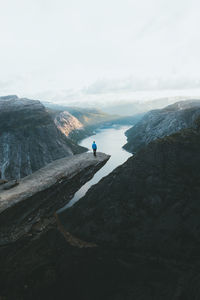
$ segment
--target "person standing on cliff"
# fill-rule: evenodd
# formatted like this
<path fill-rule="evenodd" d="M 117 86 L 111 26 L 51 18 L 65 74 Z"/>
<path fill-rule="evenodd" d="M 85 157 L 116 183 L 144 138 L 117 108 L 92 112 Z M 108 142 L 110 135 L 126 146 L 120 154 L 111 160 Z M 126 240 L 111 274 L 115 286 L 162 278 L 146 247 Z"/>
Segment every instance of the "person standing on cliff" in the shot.
<path fill-rule="evenodd" d="M 94 140 L 92 146 L 93 151 L 93 155 L 96 156 L 97 145 L 96 144 Z"/>

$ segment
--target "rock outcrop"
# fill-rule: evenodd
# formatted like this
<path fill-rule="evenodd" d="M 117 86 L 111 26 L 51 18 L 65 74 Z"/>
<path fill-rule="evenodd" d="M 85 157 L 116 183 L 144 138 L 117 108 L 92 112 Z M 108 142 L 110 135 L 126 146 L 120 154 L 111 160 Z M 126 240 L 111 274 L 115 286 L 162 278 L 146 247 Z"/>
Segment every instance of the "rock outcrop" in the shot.
<path fill-rule="evenodd" d="M 133 127 L 129 129 L 126 133 L 128 141 L 124 148 L 130 152 L 134 153 L 155 139 L 164 137 L 176 132 L 182 129 L 191 127 L 195 127 L 195 121 L 200 114 L 200 100 L 190 100 L 186 101 L 183 101 L 170 105 L 163 109 L 153 110 L 149 112 Z"/>
<path fill-rule="evenodd" d="M 68 202 L 71 196 L 73 196 L 73 191 L 79 186 L 95 172 L 108 160 L 109 156 L 99 152 L 96 159 L 91 153 L 85 153 L 57 160 L 40 169 L 34 173 L 21 179 L 15 186 L 8 190 L 3 188 L 7 183 L 1 185 L 0 196 L 0 245 L 17 240 L 21 236 L 28 232 L 31 227 L 42 218 L 51 216 L 58 209 Z"/>
<path fill-rule="evenodd" d="M 67 111 L 61 111 L 57 112 L 51 110 L 50 112 L 54 121 L 55 124 L 60 131 L 73 142 L 77 143 L 81 140 L 89 136 L 94 134 L 94 129 L 97 127 L 91 128 L 89 127 L 91 126 L 86 126 L 79 121 L 79 119 L 74 116 Z"/>
<path fill-rule="evenodd" d="M 26 176 L 34 172 L 40 168 L 57 159 L 86 151 L 85 149 L 76 145 L 57 129 L 50 115 L 42 104 L 38 101 L 26 99 L 21 99 L 16 96 L 7 96 L 5 97 L 0 97 L 0 170 L 2 179 L 18 179 Z"/>
<path fill-rule="evenodd" d="M 54 121 L 56 125 L 61 131 L 62 132 L 67 136 L 69 136 L 70 132 L 75 131 L 73 130 L 79 130 L 83 128 L 83 124 L 76 118 L 69 113 L 70 112 L 64 111 L 62 112 L 61 112 L 55 116 Z"/>
<path fill-rule="evenodd" d="M 90 153 L 86 153 L 58 160 L 28 176 L 20 180 L 18 186 L 14 187 L 10 190 L 0 192 L 0 299 L 62 299 L 62 296 L 66 298 L 66 294 L 62 294 L 63 289 L 58 286 L 63 284 L 61 272 L 64 276 L 72 276 L 71 261 L 74 265 L 73 257 L 79 249 L 96 248 L 94 244 L 87 243 L 76 238 L 65 232 L 60 224 L 55 212 L 58 209 L 68 202 L 74 194 L 84 183 L 90 179 L 99 168 L 104 165 L 110 157 L 100 152 L 96 158 Z M 68 296 L 73 291 L 68 289 Z M 67 286 L 71 289 L 69 280 Z M 79 253 L 80 257 L 85 253 Z M 76 247 L 74 252 L 72 247 Z M 63 272 L 62 265 L 64 266 Z"/>

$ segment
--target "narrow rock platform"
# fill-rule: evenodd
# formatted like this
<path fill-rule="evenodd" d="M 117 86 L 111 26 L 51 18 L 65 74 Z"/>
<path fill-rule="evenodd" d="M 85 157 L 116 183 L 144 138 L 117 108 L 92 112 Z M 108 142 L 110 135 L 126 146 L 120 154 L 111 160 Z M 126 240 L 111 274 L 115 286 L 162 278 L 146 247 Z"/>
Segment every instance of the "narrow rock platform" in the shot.
<path fill-rule="evenodd" d="M 95 158 L 91 153 L 85 153 L 77 155 L 56 160 L 53 162 L 42 168 L 30 175 L 24 178 L 19 181 L 19 185 L 9 190 L 4 190 L 0 191 L 0 213 L 9 207 L 39 192 L 44 190 L 61 181 L 65 178 L 71 178 L 76 174 L 82 171 L 86 168 L 90 166 L 94 166 L 98 164 L 108 160 L 110 156 L 103 153 L 99 153 Z"/>
<path fill-rule="evenodd" d="M 57 160 L 49 164 L 43 168 L 20 180 L 18 185 L 8 190 L 0 190 L 0 244 L 6 244 L 9 242 L 18 240 L 20 237 L 29 232 L 30 229 L 37 224 L 49 223 L 49 221 L 55 212 L 69 202 L 77 190 L 95 174 L 106 162 L 110 156 L 99 152 L 95 158 L 92 153 L 82 153 L 84 154 L 75 155 Z"/>

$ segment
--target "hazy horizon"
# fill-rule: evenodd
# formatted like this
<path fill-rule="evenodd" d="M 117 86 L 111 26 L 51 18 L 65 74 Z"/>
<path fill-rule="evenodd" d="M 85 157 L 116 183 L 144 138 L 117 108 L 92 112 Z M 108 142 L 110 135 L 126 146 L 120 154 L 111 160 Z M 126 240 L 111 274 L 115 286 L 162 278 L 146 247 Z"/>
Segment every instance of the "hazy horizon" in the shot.
<path fill-rule="evenodd" d="M 124 103 L 179 96 L 186 97 L 200 97 L 200 63 L 199 56 L 200 46 L 198 29 L 200 25 L 199 13 L 200 3 L 196 0 L 168 0 L 143 0 L 139 2 L 134 0 L 107 1 L 77 0 L 9 0 L 5 2 L 1 1 L 0 17 L 1 33 L 1 56 L 0 95 L 16 94 L 20 97 L 25 97 L 61 103 L 93 106 L 97 105 L 105 106 L 120 102 Z"/>

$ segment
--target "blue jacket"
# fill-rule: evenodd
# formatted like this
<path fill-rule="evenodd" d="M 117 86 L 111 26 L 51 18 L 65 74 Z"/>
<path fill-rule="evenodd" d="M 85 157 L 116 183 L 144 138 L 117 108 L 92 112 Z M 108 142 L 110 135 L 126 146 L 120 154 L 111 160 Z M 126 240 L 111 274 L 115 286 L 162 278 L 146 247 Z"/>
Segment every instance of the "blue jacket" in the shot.
<path fill-rule="evenodd" d="M 96 143 L 93 143 L 92 145 L 92 149 L 97 149 L 97 147 Z"/>

